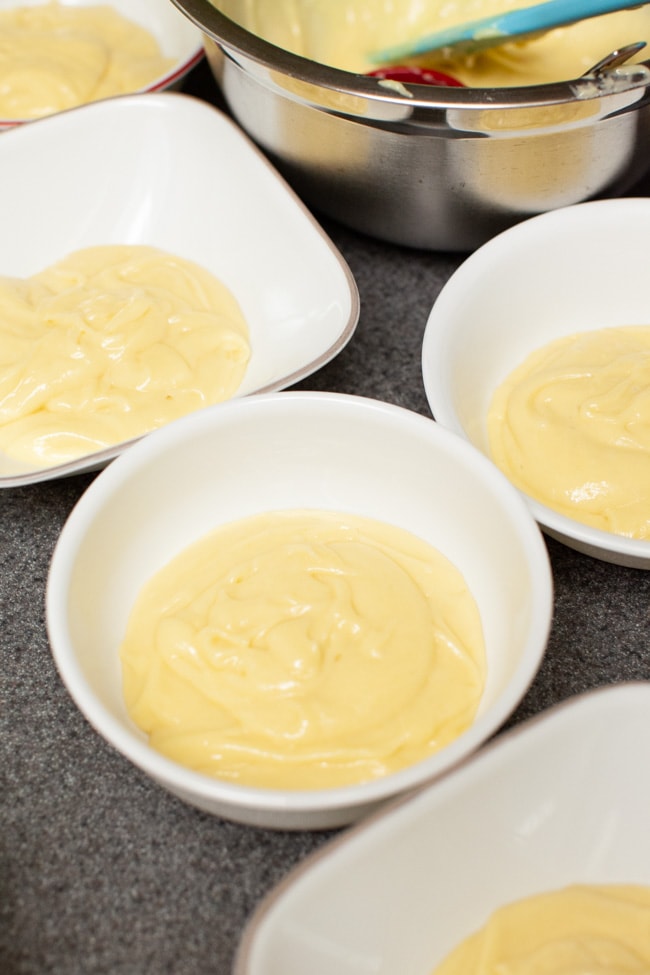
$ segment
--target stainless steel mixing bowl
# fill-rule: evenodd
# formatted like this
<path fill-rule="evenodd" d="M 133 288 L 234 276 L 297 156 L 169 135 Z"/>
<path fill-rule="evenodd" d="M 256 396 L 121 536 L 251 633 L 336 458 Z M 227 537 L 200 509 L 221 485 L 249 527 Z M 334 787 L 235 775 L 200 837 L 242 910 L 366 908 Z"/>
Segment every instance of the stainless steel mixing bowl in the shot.
<path fill-rule="evenodd" d="M 320 64 L 278 48 L 240 27 L 206 0 L 172 0 L 202 30 L 208 61 L 232 114 L 269 157 L 310 207 L 372 236 L 404 245 L 437 250 L 470 251 L 503 229 L 531 215 L 596 197 L 622 195 L 650 168 L 650 62 L 609 69 L 571 82 L 523 88 L 481 89 L 414 86 L 403 88 Z"/>

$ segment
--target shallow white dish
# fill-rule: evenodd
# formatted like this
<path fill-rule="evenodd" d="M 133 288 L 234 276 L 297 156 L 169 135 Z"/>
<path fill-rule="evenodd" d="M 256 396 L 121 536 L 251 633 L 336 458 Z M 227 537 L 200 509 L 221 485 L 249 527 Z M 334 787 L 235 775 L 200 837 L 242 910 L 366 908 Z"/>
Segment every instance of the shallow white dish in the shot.
<path fill-rule="evenodd" d="M 346 263 L 322 229 L 248 138 L 222 112 L 193 97 L 170 92 L 118 97 L 61 113 L 9 132 L 0 141 L 0 209 L 3 231 L 0 237 L 0 275 L 29 276 L 77 249 L 97 244 L 125 243 L 157 246 L 208 268 L 234 292 L 249 324 L 252 353 L 238 396 L 286 387 L 313 372 L 339 353 L 354 333 L 359 313 L 358 289 Z M 102 466 L 126 447 L 122 444 L 49 469 L 21 468 L 0 453 L 0 487 L 14 487 Z"/>
<path fill-rule="evenodd" d="M 563 335 L 617 325 L 641 325 L 650 323 L 650 289 L 647 284 L 647 237 L 650 224 L 650 199 L 641 198 L 589 202 L 533 217 L 500 234 L 467 258 L 444 286 L 431 311 L 424 335 L 422 355 L 423 378 L 428 402 L 435 419 L 489 455 L 486 418 L 494 390 L 529 353 Z M 590 527 L 565 516 L 526 495 L 532 513 L 545 532 L 580 552 L 617 564 L 650 570 L 650 542 L 632 539 Z"/>
<path fill-rule="evenodd" d="M 476 450 L 426 417 L 388 404 L 342 394 L 289 391 L 236 399 L 193 413 L 140 440 L 97 477 L 75 507 L 60 536 L 51 564 L 47 589 L 47 626 L 54 659 L 70 694 L 88 720 L 109 743 L 161 785 L 201 809 L 234 820 L 270 828 L 305 829 L 335 827 L 353 821 L 380 804 L 443 774 L 482 744 L 502 724 L 521 699 L 539 667 L 546 645 L 552 615 L 552 585 L 548 558 L 541 534 L 524 503 L 505 478 Z M 486 646 L 487 681 L 475 723 L 448 746 L 415 765 L 374 781 L 338 788 L 307 791 L 253 788 L 212 778 L 184 768 L 153 750 L 126 714 L 118 654 L 131 608 L 143 584 L 176 553 L 220 524 L 272 509 L 324 509 L 368 516 L 407 529 L 432 544 L 458 567 L 479 607 Z"/>
<path fill-rule="evenodd" d="M 174 64 L 162 75 L 151 82 L 143 91 L 153 92 L 177 87 L 190 70 L 200 61 L 204 54 L 202 34 L 169 0 L 106 0 L 106 5 L 116 10 L 119 14 L 149 31 L 156 39 L 164 56 L 174 59 Z M 49 0 L 0 0 L 0 11 L 24 7 L 40 6 Z M 62 5 L 73 7 L 99 6 L 98 0 L 58 0 Z M 25 120 L 8 120 L 0 118 L 0 132 L 25 124 Z"/>
<path fill-rule="evenodd" d="M 646 774 L 650 757 L 650 685 L 638 683 L 598 690 L 564 703 L 505 734 L 444 779 L 421 791 L 416 797 L 385 811 L 314 853 L 262 902 L 244 933 L 233 975 L 354 975 L 429 974 L 457 943 L 483 924 L 497 907 L 522 897 L 574 883 L 634 883 L 650 885 L 650 783 Z"/>

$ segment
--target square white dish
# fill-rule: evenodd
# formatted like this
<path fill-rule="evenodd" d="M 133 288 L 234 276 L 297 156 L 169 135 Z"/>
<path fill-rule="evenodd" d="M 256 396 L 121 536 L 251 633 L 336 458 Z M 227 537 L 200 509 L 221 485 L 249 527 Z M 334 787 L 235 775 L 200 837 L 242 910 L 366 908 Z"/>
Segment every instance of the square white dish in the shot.
<path fill-rule="evenodd" d="M 237 396 L 285 388 L 315 371 L 339 353 L 354 333 L 359 313 L 358 291 L 348 266 L 322 229 L 265 158 L 231 120 L 208 104 L 184 94 L 164 93 L 121 96 L 61 113 L 6 132 L 0 141 L 0 213 L 0 276 L 30 276 L 77 249 L 100 244 L 148 244 L 201 264 L 226 284 L 238 300 L 249 325 L 252 356 Z M 55 467 L 23 470 L 0 454 L 0 487 L 13 487 L 101 467 L 128 446 L 124 443 Z"/>
<path fill-rule="evenodd" d="M 646 774 L 650 757 L 650 683 L 637 683 L 597 690 L 562 704 L 505 734 L 443 779 L 331 842 L 298 867 L 264 900 L 246 928 L 234 969 L 235 975 L 360 975 L 430 974 L 456 944 L 484 923 L 497 906 L 535 893 L 575 883 L 636 883 L 650 886 L 650 783 Z"/>

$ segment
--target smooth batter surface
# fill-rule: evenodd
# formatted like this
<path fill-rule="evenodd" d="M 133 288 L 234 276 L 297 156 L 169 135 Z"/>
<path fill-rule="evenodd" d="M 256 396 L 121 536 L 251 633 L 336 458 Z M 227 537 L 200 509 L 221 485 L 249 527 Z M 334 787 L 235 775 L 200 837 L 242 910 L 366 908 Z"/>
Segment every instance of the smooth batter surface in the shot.
<path fill-rule="evenodd" d="M 483 689 L 485 668 L 482 632 L 477 608 L 459 572 L 431 546 L 398 528 L 354 516 L 311 511 L 267 513 L 222 527 L 182 553 L 150 581 L 137 600 L 121 652 L 126 703 L 133 720 L 147 733 L 154 748 L 194 770 L 250 785 L 296 789 L 315 789 L 375 779 L 425 757 L 457 737 L 473 720 Z"/>
<path fill-rule="evenodd" d="M 494 461 L 521 490 L 562 514 L 603 530 L 639 539 L 650 539 L 650 325 L 599 329 L 565 337 L 531 354 L 496 391 L 487 417 L 490 448 Z"/>
<path fill-rule="evenodd" d="M 578 885 L 541 894 L 507 905 L 496 911 L 484 927 L 461 944 L 435 971 L 434 975 L 566 975 L 646 975 L 650 970 L 650 887 L 630 885 Z"/>
<path fill-rule="evenodd" d="M 313 60 L 361 74 L 377 67 L 369 53 L 472 20 L 500 14 L 530 4 L 530 0 L 409 0 L 213 0 L 214 4 L 234 21 L 279 46 Z M 444 70 L 470 87 L 524 86 L 577 78 L 610 52 L 635 40 L 650 40 L 650 6 L 638 9 L 610 14 L 550 32 L 533 40 L 507 44 L 475 55 L 452 59 L 437 54 L 417 58 L 414 63 Z"/>
<path fill-rule="evenodd" d="M 164 57 L 156 40 L 149 31 L 122 16 L 108 5 L 74 6 L 49 2 L 35 6 L 18 6 L 0 11 L 0 118 L 11 120 L 36 118 L 102 98 L 139 90 L 165 74 L 174 65 L 174 59 Z"/>
<path fill-rule="evenodd" d="M 11 458 L 35 467 L 59 463 L 131 439 L 202 406 L 227 399 L 236 392 L 246 368 L 250 353 L 247 327 L 238 303 L 225 286 L 202 267 L 152 247 L 132 245 L 106 245 L 80 250 L 29 279 L 0 278 L 0 449 Z"/>

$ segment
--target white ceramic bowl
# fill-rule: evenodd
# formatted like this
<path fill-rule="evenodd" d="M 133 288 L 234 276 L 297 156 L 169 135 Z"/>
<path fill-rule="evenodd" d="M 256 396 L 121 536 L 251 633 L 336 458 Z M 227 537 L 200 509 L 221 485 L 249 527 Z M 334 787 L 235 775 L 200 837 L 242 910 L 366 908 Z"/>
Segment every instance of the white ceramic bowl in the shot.
<path fill-rule="evenodd" d="M 182 418 L 139 442 L 100 474 L 77 505 L 63 529 L 52 560 L 47 591 L 47 627 L 56 664 L 74 700 L 96 730 L 119 751 L 176 795 L 206 811 L 254 825 L 292 829 L 335 827 L 353 821 L 388 798 L 409 791 L 451 768 L 484 742 L 514 709 L 533 679 L 545 649 L 552 612 L 551 576 L 543 539 L 525 505 L 505 478 L 478 452 L 425 417 L 385 403 L 333 393 L 282 392 L 235 400 Z M 360 514 L 404 527 L 434 545 L 460 569 L 477 602 L 484 627 L 488 676 L 477 719 L 470 729 L 449 746 L 416 765 L 374 782 L 330 790 L 292 791 L 252 788 L 225 782 L 183 768 L 153 750 L 127 716 L 122 695 L 118 650 L 134 599 L 144 582 L 176 553 L 217 525 L 266 510 L 312 508 Z"/>
<path fill-rule="evenodd" d="M 562 704 L 501 737 L 449 776 L 322 848 L 292 873 L 260 906 L 244 935 L 233 975 L 358 975 L 393 975 L 398 972 L 429 975 L 457 943 L 483 924 L 497 907 L 523 897 L 575 883 L 636 883 L 650 886 L 650 784 L 646 773 L 650 759 L 650 684 L 633 684 L 599 690 Z"/>
<path fill-rule="evenodd" d="M 116 98 L 70 110 L 11 131 L 0 139 L 0 209 L 3 231 L 0 237 L 0 274 L 19 277 L 32 275 L 77 249 L 98 244 L 149 244 L 200 264 L 225 283 L 238 300 L 250 328 L 251 358 L 237 395 L 282 388 L 300 380 L 332 359 L 352 337 L 359 315 L 358 291 L 348 266 L 320 226 L 252 143 L 230 119 L 208 104 L 186 95 L 170 92 Z M 54 467 L 34 469 L 11 460 L 0 451 L 0 488 L 35 482 L 103 465 L 128 445 L 123 443 Z"/>
<path fill-rule="evenodd" d="M 434 419 L 489 455 L 486 418 L 494 390 L 528 354 L 560 336 L 609 326 L 650 324 L 650 290 L 647 283 L 647 236 L 650 223 L 650 198 L 592 201 L 534 217 L 498 235 L 467 258 L 444 286 L 431 311 L 425 331 L 422 355 L 423 382 Z M 582 524 L 526 496 L 533 515 L 545 532 L 575 549 L 602 560 L 645 569 L 650 569 L 650 542 L 623 537 Z"/>
<path fill-rule="evenodd" d="M 106 5 L 114 9 L 117 13 L 149 31 L 157 41 L 163 56 L 174 60 L 173 65 L 162 75 L 154 79 L 143 91 L 153 92 L 178 87 L 186 75 L 204 57 L 202 33 L 183 16 L 169 0 L 106 0 Z M 9 10 L 19 7 L 38 6 L 49 0 L 0 0 L 0 11 Z M 58 0 L 63 5 L 73 7 L 98 6 L 97 0 Z M 0 132 L 22 124 L 29 120 L 0 119 Z"/>

